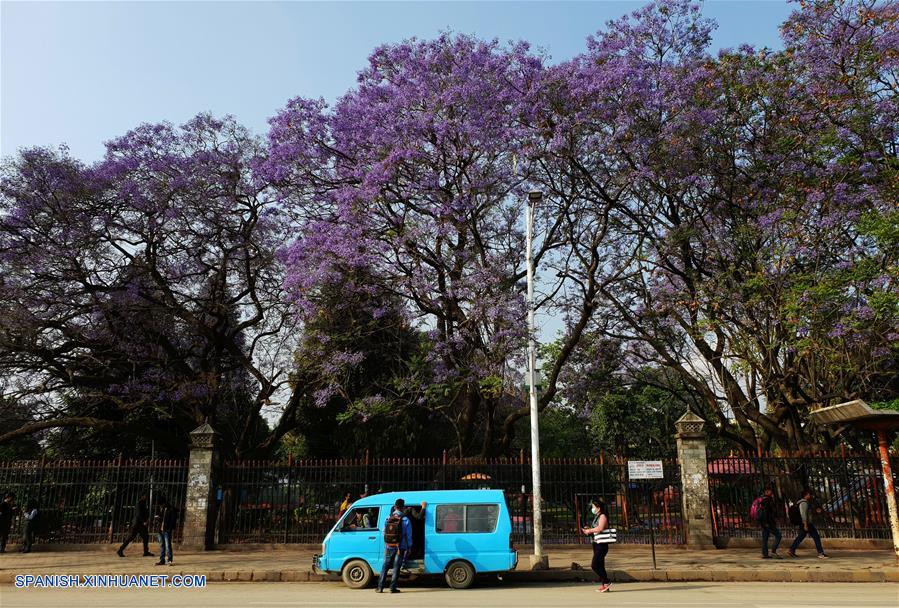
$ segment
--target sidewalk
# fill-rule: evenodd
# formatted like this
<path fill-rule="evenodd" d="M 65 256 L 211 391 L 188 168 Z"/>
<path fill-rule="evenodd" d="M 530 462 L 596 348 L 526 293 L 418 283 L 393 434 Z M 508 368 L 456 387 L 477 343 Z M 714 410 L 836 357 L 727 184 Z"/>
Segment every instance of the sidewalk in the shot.
<path fill-rule="evenodd" d="M 830 560 L 818 560 L 811 548 L 801 548 L 799 559 L 761 560 L 757 550 L 739 549 L 696 551 L 657 547 L 657 569 L 653 571 L 650 546 L 616 545 L 609 552 L 607 566 L 615 581 L 849 582 L 899 582 L 899 570 L 892 551 L 832 551 Z M 55 551 L 37 547 L 35 552 L 25 555 L 16 552 L 0 555 L 0 584 L 10 584 L 15 574 L 205 574 L 208 581 L 275 581 L 295 582 L 339 580 L 336 576 L 317 575 L 311 572 L 312 557 L 320 548 L 308 545 L 285 548 L 241 548 L 237 550 L 175 552 L 175 567 L 155 566 L 155 557 L 140 557 L 140 546 L 130 546 L 125 559 L 116 557 L 114 545 L 103 551 L 96 548 Z M 549 546 L 550 570 L 534 572 L 521 569 L 501 575 L 505 581 L 591 581 L 595 579 L 589 568 L 591 555 L 589 546 Z M 525 569 L 530 548 L 520 547 L 520 567 Z"/>

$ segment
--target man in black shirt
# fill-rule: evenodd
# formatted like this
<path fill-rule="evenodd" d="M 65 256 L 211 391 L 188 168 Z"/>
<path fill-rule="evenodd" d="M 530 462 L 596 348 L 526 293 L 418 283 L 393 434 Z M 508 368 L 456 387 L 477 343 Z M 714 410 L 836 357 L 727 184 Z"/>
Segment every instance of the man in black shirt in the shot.
<path fill-rule="evenodd" d="M 148 544 L 149 537 L 148 530 L 149 511 L 148 498 L 147 494 L 142 494 L 136 503 L 134 514 L 128 536 L 117 551 L 118 557 L 124 557 L 124 549 L 140 535 L 143 545 L 143 556 L 152 556 L 153 554 L 149 551 Z"/>
<path fill-rule="evenodd" d="M 178 511 L 169 501 L 165 496 L 160 496 L 160 505 L 154 518 L 157 531 L 157 535 L 160 545 L 160 553 L 159 560 L 155 565 L 165 565 L 167 556 L 169 566 L 173 566 L 173 557 L 172 542 L 178 519 Z"/>
<path fill-rule="evenodd" d="M 776 517 L 776 508 L 773 490 L 770 486 L 765 488 L 758 514 L 758 522 L 762 531 L 762 559 L 769 559 L 773 558 L 780 559 L 777 550 L 783 536 L 777 526 Z M 775 540 L 769 556 L 768 540 L 772 535 Z"/>
<path fill-rule="evenodd" d="M 0 553 L 5 553 L 8 539 L 11 529 L 14 514 L 16 509 L 13 504 L 13 493 L 7 493 L 0 505 Z"/>

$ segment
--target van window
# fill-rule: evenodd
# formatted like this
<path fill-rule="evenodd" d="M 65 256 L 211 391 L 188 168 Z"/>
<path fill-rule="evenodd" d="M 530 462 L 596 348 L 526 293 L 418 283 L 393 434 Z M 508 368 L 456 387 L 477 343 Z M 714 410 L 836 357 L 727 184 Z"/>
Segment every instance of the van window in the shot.
<path fill-rule="evenodd" d="M 372 530 L 377 529 L 377 525 L 379 512 L 379 507 L 360 507 L 350 509 L 342 523 L 341 531 L 368 530 Z"/>
<path fill-rule="evenodd" d="M 499 509 L 498 505 L 471 505 L 466 508 L 466 532 L 492 532 L 495 530 L 498 518 Z"/>
<path fill-rule="evenodd" d="M 437 533 L 490 533 L 495 531 L 499 513 L 499 505 L 440 505 L 436 507 L 435 525 Z"/>

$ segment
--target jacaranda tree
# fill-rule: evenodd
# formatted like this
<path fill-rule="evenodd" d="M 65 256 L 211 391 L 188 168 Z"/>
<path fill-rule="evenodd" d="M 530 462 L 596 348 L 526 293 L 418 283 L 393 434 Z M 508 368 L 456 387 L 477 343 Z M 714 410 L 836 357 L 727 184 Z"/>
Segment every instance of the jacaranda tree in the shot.
<path fill-rule="evenodd" d="M 260 415 L 264 406 L 289 384 L 290 349 L 284 352 L 293 322 L 283 303 L 283 274 L 274 252 L 284 238 L 284 225 L 264 185 L 254 179 L 250 168 L 265 152 L 259 142 L 231 119 L 221 121 L 202 115 L 178 129 L 165 125 L 144 125 L 109 143 L 104 160 L 90 167 L 80 164 L 63 151 L 28 149 L 5 165 L 2 187 L 3 214 L 0 223 L 1 299 L 5 313 L 0 324 L 0 358 L 8 398 L 32 404 L 33 420 L 4 434 L 2 440 L 60 427 L 90 427 L 155 438 L 162 448 L 184 453 L 186 433 L 206 419 L 226 434 L 227 448 L 242 453 L 274 439 Z"/>
<path fill-rule="evenodd" d="M 399 297 L 406 315 L 428 331 L 431 372 L 421 405 L 441 412 L 445 422 L 455 430 L 458 450 L 491 453 L 497 432 L 497 414 L 523 345 L 522 314 L 523 241 L 520 220 L 522 176 L 515 172 L 517 159 L 531 132 L 522 117 L 526 97 L 539 78 L 543 63 L 523 45 L 508 48 L 463 36 L 444 35 L 433 41 L 412 41 L 377 49 L 359 76 L 359 85 L 328 109 L 322 103 L 297 98 L 272 120 L 268 176 L 307 221 L 290 251 L 288 280 L 301 317 L 316 313 L 310 300 L 324 282 L 342 281 L 349 302 L 357 302 L 351 291 L 381 292 Z"/>
<path fill-rule="evenodd" d="M 601 289 L 608 334 L 631 344 L 635 360 L 669 366 L 703 396 L 721 434 L 747 447 L 804 448 L 819 442 L 819 431 L 804 425 L 809 409 L 859 397 L 869 399 L 895 394 L 897 329 L 895 209 L 896 117 L 895 6 L 852 1 L 803 5 L 785 26 L 785 49 L 779 53 L 747 47 L 722 52 L 716 60 L 705 53 L 707 27 L 687 5 L 661 2 L 636 15 L 634 26 L 615 29 L 581 61 L 588 73 L 611 66 L 613 76 L 626 66 L 630 93 L 611 127 L 619 142 L 608 156 L 619 163 L 617 184 L 627 185 L 627 212 L 619 234 L 629 235 L 633 260 L 615 283 Z M 609 79 L 598 77 L 600 89 Z"/>
<path fill-rule="evenodd" d="M 545 366 L 539 408 L 557 406 L 558 421 L 602 420 L 606 445 L 633 446 L 618 419 L 631 398 L 646 412 L 662 401 L 667 420 L 682 403 L 709 417 L 718 436 L 746 449 L 831 447 L 838 437 L 808 424 L 809 410 L 848 399 L 890 400 L 899 395 L 899 237 L 897 135 L 899 120 L 899 9 L 894 1 L 840 0 L 802 1 L 782 28 L 782 49 L 735 48 L 709 52 L 714 25 L 688 0 L 657 0 L 595 33 L 579 56 L 553 65 L 523 42 L 505 44 L 452 34 L 377 47 L 353 87 L 334 103 L 296 97 L 272 118 L 267 141 L 258 140 L 234 122 L 202 115 L 182 127 L 147 124 L 109 143 L 103 161 L 87 167 L 62 151 L 30 149 L 5 162 L 0 213 L 0 358 L 4 399 L 28 417 L 0 441 L 62 427 L 143 433 L 184 447 L 184 432 L 207 418 L 224 432 L 235 454 L 271 453 L 285 434 L 305 433 L 305 449 L 331 455 L 326 438 L 340 437 L 337 454 L 362 449 L 492 455 L 514 451 L 516 429 L 530 413 L 521 395 L 525 329 L 523 218 L 528 192 L 538 189 L 535 248 L 540 310 L 564 321 Z"/>

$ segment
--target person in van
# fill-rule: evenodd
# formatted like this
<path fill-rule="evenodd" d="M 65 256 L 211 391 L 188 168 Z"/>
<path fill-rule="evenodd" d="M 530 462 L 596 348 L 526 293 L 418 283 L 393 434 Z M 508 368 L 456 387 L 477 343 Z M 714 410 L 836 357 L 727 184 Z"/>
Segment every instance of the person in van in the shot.
<path fill-rule="evenodd" d="M 405 501 L 401 498 L 397 499 L 385 524 L 384 535 L 385 549 L 384 560 L 381 568 L 376 592 L 382 593 L 384 588 L 388 569 L 392 568 L 393 572 L 390 587 L 390 593 L 397 593 L 401 590 L 397 589 L 400 569 L 403 564 L 403 557 L 407 551 L 411 549 L 413 541 L 412 534 L 412 526 L 405 509 Z"/>
<path fill-rule="evenodd" d="M 416 524 L 412 524 L 412 519 L 422 523 L 424 520 L 427 503 L 422 501 L 418 510 L 413 507 L 405 507 L 404 514 L 413 526 L 413 540 L 406 549 L 407 550 L 402 551 L 401 571 L 407 574 L 409 573 L 406 569 L 406 564 L 412 557 L 413 553 L 416 549 L 415 543 L 414 526 Z"/>
<path fill-rule="evenodd" d="M 462 525 L 463 507 L 459 506 L 448 506 L 443 521 L 442 527 L 440 531 L 446 533 L 456 533 L 462 531 Z"/>
<path fill-rule="evenodd" d="M 611 583 L 605 567 L 605 561 L 610 544 L 616 542 L 615 530 L 610 527 L 605 504 L 600 499 L 592 499 L 591 508 L 594 518 L 591 526 L 582 528 L 583 534 L 592 536 L 591 541 L 593 552 L 591 567 L 599 578 L 601 585 L 596 591 L 605 592 L 609 591 Z"/>
<path fill-rule="evenodd" d="M 371 509 L 361 509 L 356 511 L 355 516 L 352 521 L 344 525 L 345 529 L 371 529 L 376 527 L 374 521 L 373 514 Z"/>
<path fill-rule="evenodd" d="M 790 507 L 792 511 L 790 514 L 791 523 L 800 527 L 799 533 L 788 551 L 788 555 L 793 558 L 797 557 L 796 550 L 805 538 L 806 536 L 810 536 L 814 542 L 818 554 L 818 558 L 825 559 L 829 557 L 824 551 L 819 534 L 814 524 L 814 512 L 822 512 L 822 508 L 812 505 L 813 495 L 811 489 L 805 488 L 802 493 L 802 498 L 797 504 Z"/>

